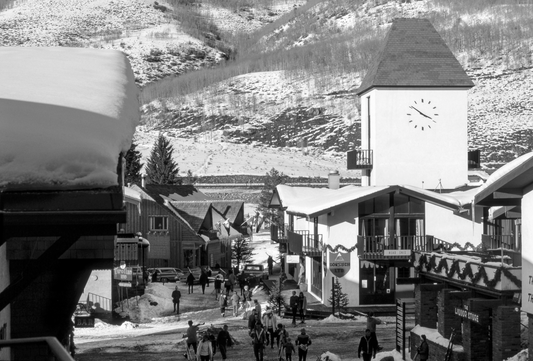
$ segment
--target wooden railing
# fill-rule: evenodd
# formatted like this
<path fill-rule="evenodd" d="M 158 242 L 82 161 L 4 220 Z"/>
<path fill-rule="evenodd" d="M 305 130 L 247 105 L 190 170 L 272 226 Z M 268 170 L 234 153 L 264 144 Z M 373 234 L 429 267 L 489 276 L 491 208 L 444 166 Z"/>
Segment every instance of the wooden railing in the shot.
<path fill-rule="evenodd" d="M 290 230 L 288 224 L 281 225 L 273 224 L 270 227 L 270 232 L 271 240 L 276 242 L 281 241 L 285 241 L 289 238 L 288 237 L 287 231 Z"/>
<path fill-rule="evenodd" d="M 519 252 L 521 251 L 521 240 L 514 235 L 490 235 L 482 234 L 482 246 L 484 250 L 492 250 L 501 249 L 514 251 Z"/>
<path fill-rule="evenodd" d="M 302 245 L 303 252 L 311 256 L 316 255 L 321 255 L 321 253 L 323 249 L 323 238 L 322 234 L 308 234 L 303 237 L 303 247 Z"/>
<path fill-rule="evenodd" d="M 412 251 L 432 252 L 437 251 L 442 247 L 448 250 L 452 244 L 431 236 L 427 235 L 425 236 L 358 236 L 358 243 L 357 245 L 359 258 L 366 259 L 407 259 L 411 257 Z"/>
<path fill-rule="evenodd" d="M 347 153 L 347 170 L 354 169 L 372 169 L 373 165 L 373 150 L 353 150 L 348 152 Z"/>

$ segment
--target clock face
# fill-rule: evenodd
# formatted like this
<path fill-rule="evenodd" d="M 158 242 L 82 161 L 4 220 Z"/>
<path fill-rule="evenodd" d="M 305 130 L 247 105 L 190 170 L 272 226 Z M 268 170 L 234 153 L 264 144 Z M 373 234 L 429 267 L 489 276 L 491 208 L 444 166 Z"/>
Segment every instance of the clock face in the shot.
<path fill-rule="evenodd" d="M 436 105 L 432 101 L 427 99 L 421 98 L 412 102 L 408 107 L 407 115 L 409 124 L 415 128 L 423 131 L 431 129 L 436 123 L 439 116 L 438 111 Z"/>

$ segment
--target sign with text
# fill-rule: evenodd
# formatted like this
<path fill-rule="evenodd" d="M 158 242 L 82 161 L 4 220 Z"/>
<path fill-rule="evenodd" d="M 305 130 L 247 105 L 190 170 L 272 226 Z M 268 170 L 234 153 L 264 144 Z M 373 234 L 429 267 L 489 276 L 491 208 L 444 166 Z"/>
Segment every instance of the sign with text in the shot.
<path fill-rule="evenodd" d="M 329 252 L 329 268 L 333 275 L 340 278 L 345 276 L 350 269 L 350 253 L 334 252 Z"/>
<path fill-rule="evenodd" d="M 115 280 L 128 281 L 132 281 L 132 279 L 133 271 L 131 267 L 127 267 L 123 269 L 119 268 L 115 268 L 114 271 L 114 278 Z"/>
<path fill-rule="evenodd" d="M 94 327 L 95 321 L 93 317 L 89 317 L 75 316 L 75 322 L 74 326 L 78 328 Z"/>
<path fill-rule="evenodd" d="M 479 314 L 474 313 L 467 310 L 463 308 L 460 308 L 456 307 L 455 310 L 455 314 L 460 317 L 463 318 L 467 319 L 476 323 L 480 324 L 479 318 Z"/>
<path fill-rule="evenodd" d="M 124 287 L 131 288 L 132 286 L 131 282 L 119 282 L 118 286 L 120 287 Z"/>
<path fill-rule="evenodd" d="M 398 256 L 407 257 L 411 256 L 411 250 L 407 249 L 399 249 L 395 250 L 384 250 L 384 256 Z"/>
<path fill-rule="evenodd" d="M 300 256 L 298 255 L 287 255 L 286 258 L 286 262 L 287 264 L 292 263 L 296 263 L 297 265 L 300 261 Z"/>

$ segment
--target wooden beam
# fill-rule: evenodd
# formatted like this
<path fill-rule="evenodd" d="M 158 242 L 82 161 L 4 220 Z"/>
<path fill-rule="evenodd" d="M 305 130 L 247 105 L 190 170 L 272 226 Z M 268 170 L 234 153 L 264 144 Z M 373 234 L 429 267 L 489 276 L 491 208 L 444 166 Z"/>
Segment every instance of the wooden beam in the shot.
<path fill-rule="evenodd" d="M 521 190 L 512 189 L 509 189 L 505 190 L 497 191 L 493 192 L 493 199 L 511 199 L 522 198 L 523 195 Z"/>
<path fill-rule="evenodd" d="M 54 266 L 56 261 L 81 237 L 78 235 L 69 235 L 59 237 L 41 256 L 16 279 L 9 284 L 0 294 L 0 312 L 8 305 L 27 287 L 39 276 L 43 274 L 48 269 Z"/>

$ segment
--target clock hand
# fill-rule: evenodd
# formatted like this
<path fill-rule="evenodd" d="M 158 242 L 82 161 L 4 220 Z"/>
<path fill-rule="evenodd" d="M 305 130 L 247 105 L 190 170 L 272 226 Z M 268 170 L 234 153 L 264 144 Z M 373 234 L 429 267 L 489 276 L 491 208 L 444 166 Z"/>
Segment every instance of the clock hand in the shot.
<path fill-rule="evenodd" d="M 409 108 L 411 108 L 415 110 L 420 114 L 425 117 L 429 119 L 433 119 L 432 118 L 426 115 L 420 111 L 416 108 L 412 106 L 409 106 Z"/>

